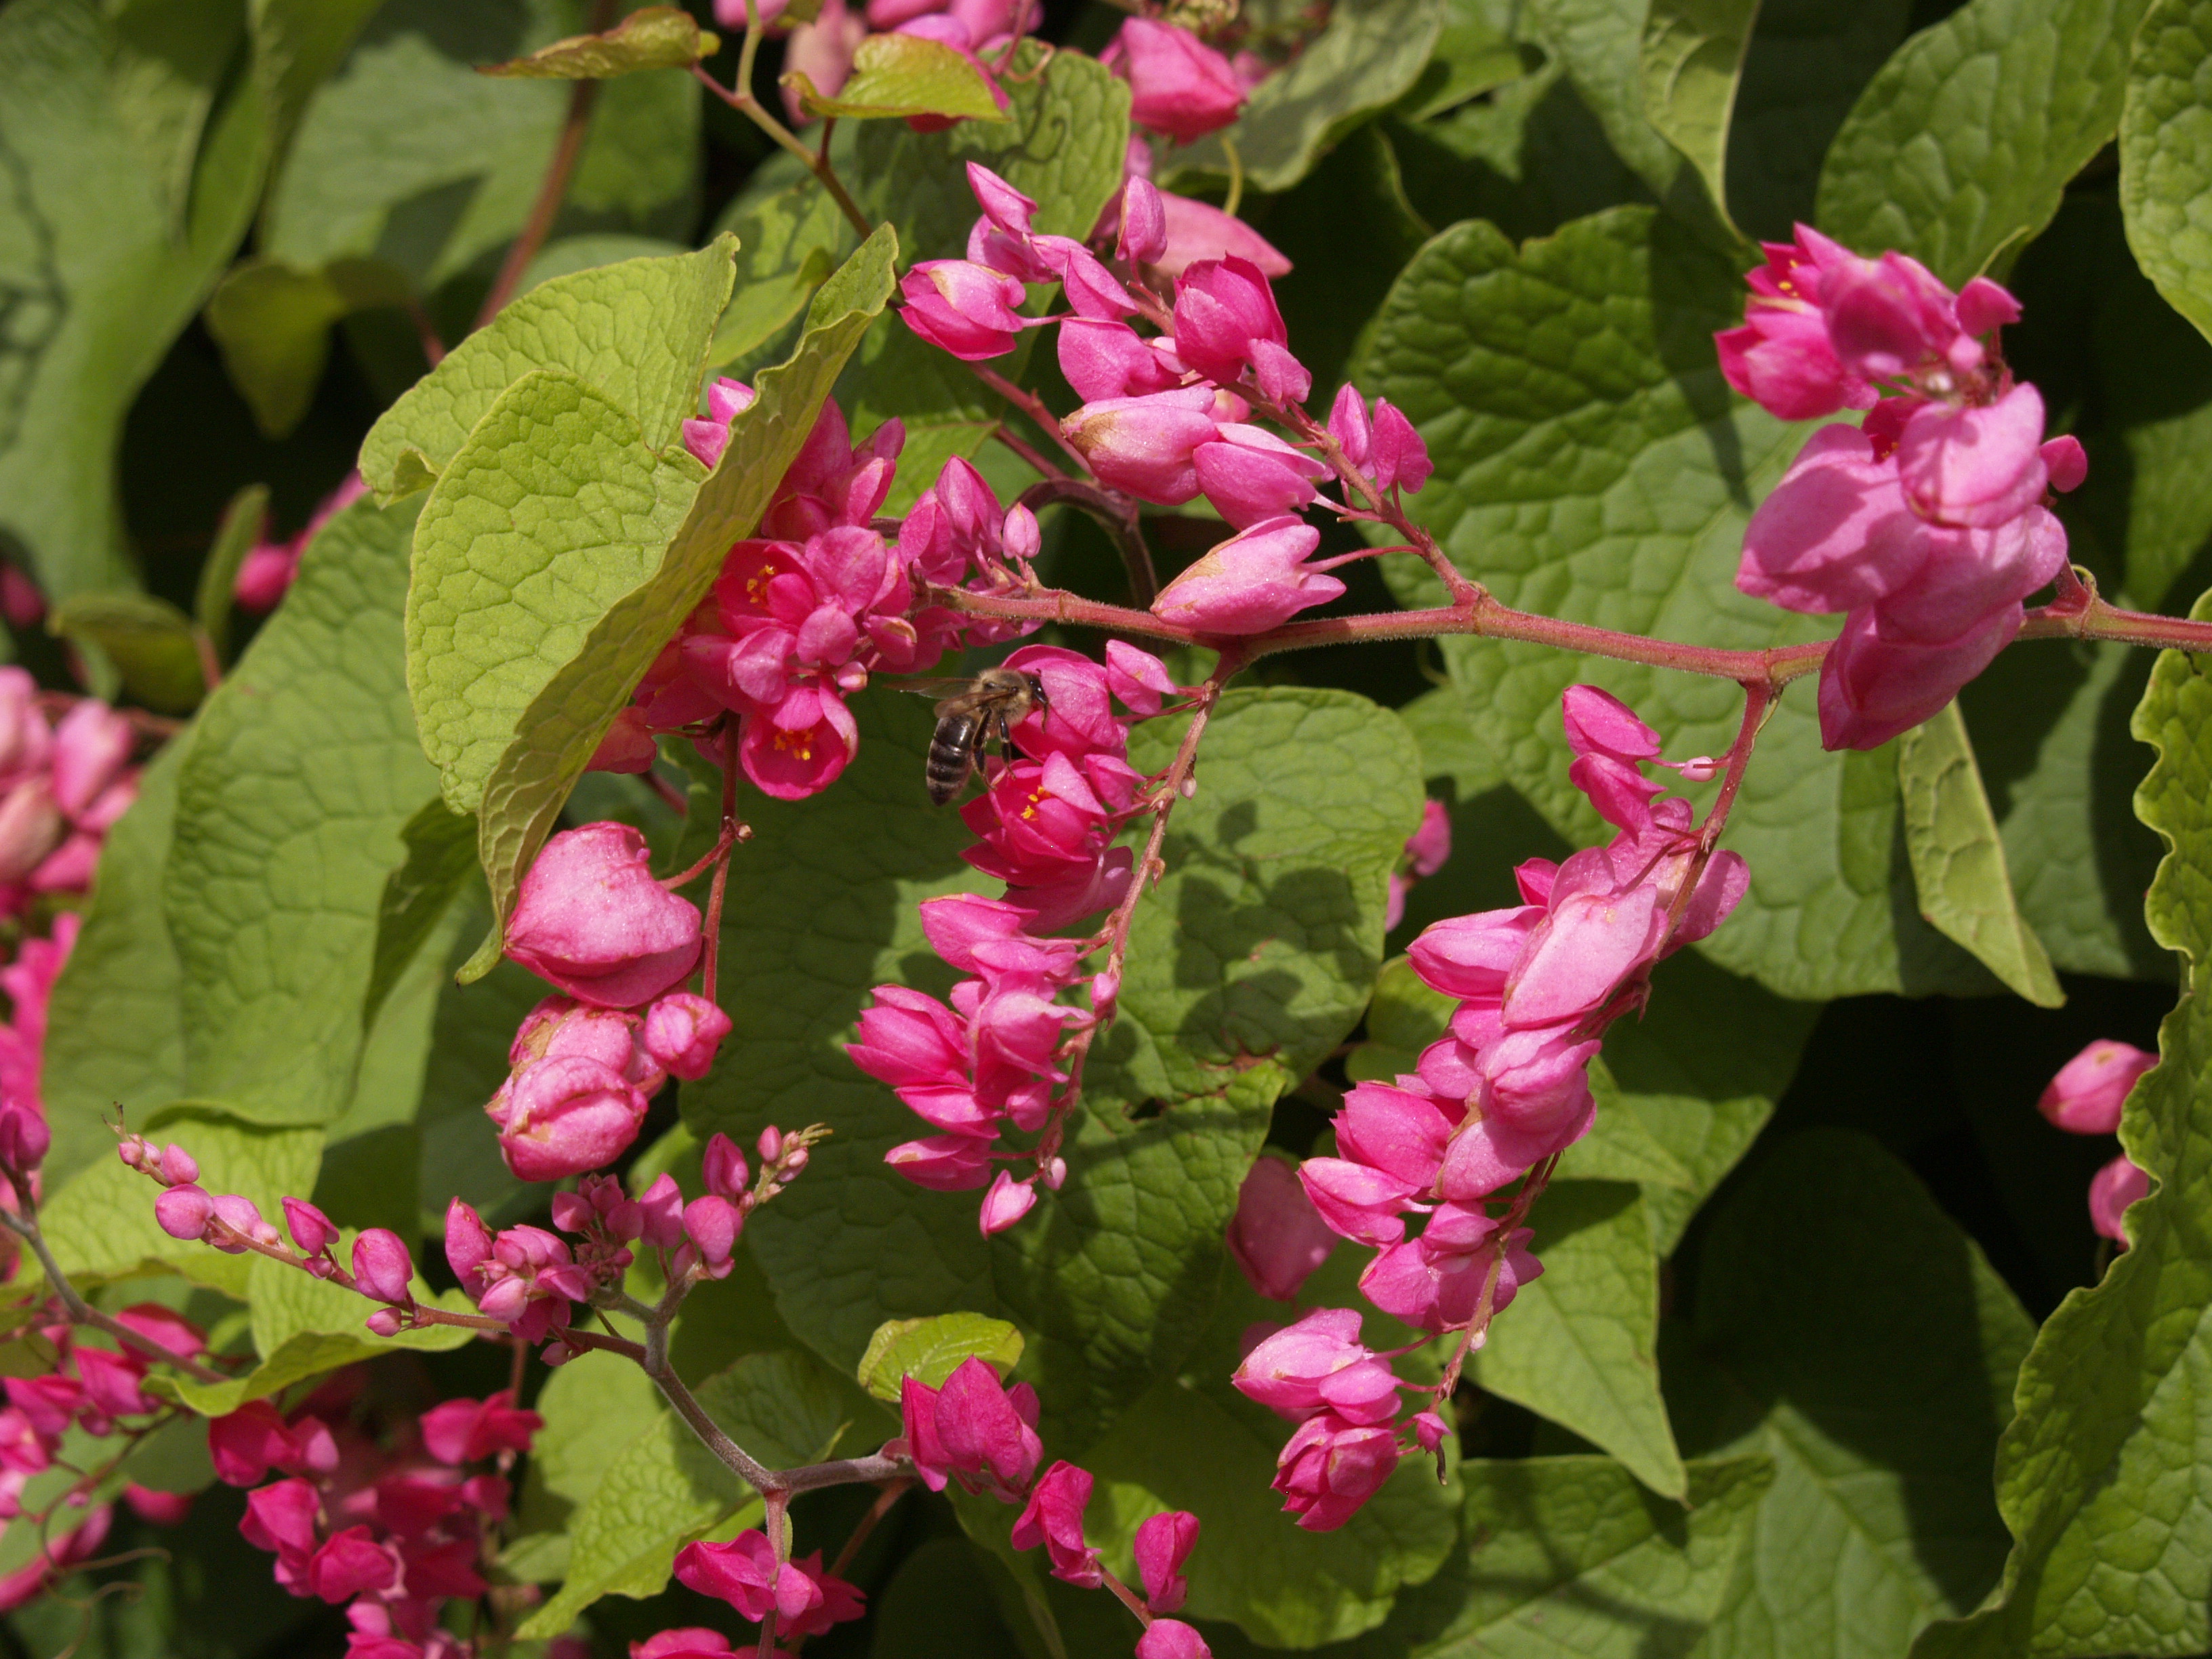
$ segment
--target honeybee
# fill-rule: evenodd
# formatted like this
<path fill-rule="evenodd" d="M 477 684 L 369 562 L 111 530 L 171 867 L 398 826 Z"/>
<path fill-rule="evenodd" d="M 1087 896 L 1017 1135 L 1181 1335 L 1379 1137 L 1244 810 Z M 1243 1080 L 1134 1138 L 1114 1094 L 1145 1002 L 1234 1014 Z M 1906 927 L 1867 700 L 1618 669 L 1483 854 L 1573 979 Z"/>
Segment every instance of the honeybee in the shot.
<path fill-rule="evenodd" d="M 959 793 L 977 765 L 982 748 L 994 738 L 1002 753 L 1011 751 L 1011 729 L 1033 710 L 1048 709 L 1048 697 L 1038 676 L 1022 671 L 994 666 L 972 678 L 926 678 L 905 682 L 899 689 L 925 695 L 954 691 L 934 704 L 938 720 L 926 761 L 925 781 L 931 800 L 942 806 Z"/>

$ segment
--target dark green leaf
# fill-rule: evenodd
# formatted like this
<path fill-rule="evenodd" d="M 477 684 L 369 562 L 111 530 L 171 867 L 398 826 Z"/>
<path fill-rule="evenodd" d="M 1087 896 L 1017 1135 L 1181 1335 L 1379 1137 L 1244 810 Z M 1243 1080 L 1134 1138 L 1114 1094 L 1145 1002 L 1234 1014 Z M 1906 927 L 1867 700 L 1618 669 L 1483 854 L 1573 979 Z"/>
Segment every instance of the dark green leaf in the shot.
<path fill-rule="evenodd" d="M 419 809 L 401 830 L 405 861 L 386 878 L 378 911 L 373 969 L 362 1008 L 363 1029 L 373 1026 L 386 996 L 431 938 L 453 902 L 469 884 L 476 872 L 474 823 L 434 799 Z"/>
<path fill-rule="evenodd" d="M 115 665 L 130 700 L 168 713 L 189 713 L 206 691 L 199 641 L 193 620 L 166 599 L 127 591 L 79 593 L 56 607 L 46 620 L 50 632 L 93 645 Z"/>
<path fill-rule="evenodd" d="M 2120 122 L 2122 194 L 2130 244 L 2161 294 L 2202 331 L 2212 335 L 2212 82 L 2206 67 L 2212 60 L 2212 8 L 2201 0 L 2155 0 L 2135 43 Z"/>
<path fill-rule="evenodd" d="M 243 487 L 227 505 L 198 584 L 194 616 L 220 659 L 228 659 L 228 628 L 236 576 L 244 559 L 265 531 L 270 492 L 266 485 L 254 484 Z"/>
<path fill-rule="evenodd" d="M 374 258 L 342 258 L 317 269 L 304 269 L 262 255 L 243 262 L 228 271 L 208 302 L 204 320 L 222 351 L 226 368 L 264 435 L 278 439 L 291 432 L 306 413 L 326 362 L 331 325 L 355 311 L 404 303 L 411 291 L 403 272 Z"/>

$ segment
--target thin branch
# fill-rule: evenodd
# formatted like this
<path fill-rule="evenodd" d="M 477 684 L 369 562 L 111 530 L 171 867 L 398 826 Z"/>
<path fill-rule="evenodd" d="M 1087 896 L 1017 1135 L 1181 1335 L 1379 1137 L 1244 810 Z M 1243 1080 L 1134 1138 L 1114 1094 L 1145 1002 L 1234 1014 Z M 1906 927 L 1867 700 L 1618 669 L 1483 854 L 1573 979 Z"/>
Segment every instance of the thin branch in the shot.
<path fill-rule="evenodd" d="M 568 110 L 556 144 L 527 221 L 506 257 L 477 317 L 477 327 L 486 325 L 514 295 L 528 265 L 544 242 L 561 207 L 581 150 L 601 84 L 597 80 L 583 79 L 572 83 Z M 615 0 L 596 0 L 586 29 L 592 34 L 605 32 L 615 21 Z"/>
<path fill-rule="evenodd" d="M 0 1222 L 21 1237 L 38 1258 L 52 1290 L 62 1303 L 71 1322 L 102 1331 L 143 1355 L 173 1365 L 202 1383 L 220 1383 L 230 1380 L 224 1374 L 172 1351 L 88 1304 L 57 1263 L 38 1225 L 34 1212 L 27 1206 L 21 1216 L 0 1209 Z"/>
<path fill-rule="evenodd" d="M 1066 437 L 1057 419 L 1041 398 L 980 363 L 971 362 L 969 367 L 978 380 L 1028 416 L 1036 426 L 1060 447 L 1087 478 L 1091 471 L 1084 455 Z"/>
<path fill-rule="evenodd" d="M 775 143 L 805 165 L 864 239 L 872 233 L 874 228 L 848 193 L 825 154 L 817 156 L 751 96 L 748 82 L 740 82 L 740 92 L 726 88 L 696 63 L 691 67 L 691 74 L 725 103 L 744 114 Z M 749 5 L 749 17 L 754 9 Z"/>
<path fill-rule="evenodd" d="M 1158 578 L 1143 534 L 1136 501 L 1122 492 L 1081 480 L 1049 477 L 1024 492 L 1019 501 L 1032 510 L 1060 501 L 1074 506 L 1097 522 L 1114 542 L 1121 556 L 1128 580 L 1133 605 L 1147 608 L 1158 593 Z"/>

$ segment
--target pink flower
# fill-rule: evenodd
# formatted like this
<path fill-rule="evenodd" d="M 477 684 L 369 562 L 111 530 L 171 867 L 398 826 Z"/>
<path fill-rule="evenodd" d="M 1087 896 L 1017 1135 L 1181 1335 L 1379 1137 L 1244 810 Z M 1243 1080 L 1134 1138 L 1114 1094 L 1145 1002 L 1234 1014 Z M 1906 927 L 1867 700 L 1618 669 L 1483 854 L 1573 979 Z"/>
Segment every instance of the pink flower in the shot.
<path fill-rule="evenodd" d="M 1210 387 L 1194 387 L 1103 399 L 1084 404 L 1061 422 L 1062 432 L 1103 483 L 1162 505 L 1178 505 L 1200 493 L 1194 451 L 1215 437 L 1218 424 L 1212 413 L 1215 397 Z"/>
<path fill-rule="evenodd" d="M 1300 1528 L 1313 1531 L 1331 1530 L 1341 1525 L 1386 1483 L 1398 1463 L 1399 1446 L 1392 1428 L 1359 1424 L 1326 1411 L 1303 1422 L 1280 1452 L 1273 1488 L 1285 1494 L 1285 1510 L 1297 1516 Z"/>
<path fill-rule="evenodd" d="M 1185 366 L 1224 386 L 1233 386 L 1249 366 L 1263 397 L 1277 402 L 1301 402 L 1311 390 L 1311 374 L 1289 353 L 1285 330 L 1266 275 L 1248 260 L 1234 257 L 1194 263 L 1176 278 L 1174 311 L 1176 351 Z"/>
<path fill-rule="evenodd" d="M 1212 204 L 1170 192 L 1158 192 L 1164 224 L 1164 246 L 1151 263 L 1169 277 L 1177 277 L 1200 261 L 1222 260 L 1232 257 L 1242 259 L 1268 277 L 1286 275 L 1292 268 L 1291 262 L 1244 222 Z"/>
<path fill-rule="evenodd" d="M 1093 1476 L 1079 1468 L 1062 1461 L 1054 1462 L 1038 1481 L 1012 1530 L 1011 1541 L 1016 1550 L 1027 1550 L 1042 1544 L 1047 1550 L 1054 1576 L 1080 1588 L 1097 1589 L 1103 1583 L 1097 1553 L 1084 1542 L 1083 1515 L 1093 1489 Z"/>
<path fill-rule="evenodd" d="M 641 1041 L 645 1050 L 665 1071 L 686 1080 L 700 1080 L 710 1068 L 720 1043 L 732 1028 L 728 1016 L 716 1005 L 691 992 L 671 992 L 656 1000 L 647 1010 Z"/>
<path fill-rule="evenodd" d="M 840 0 L 825 0 L 812 21 L 794 27 L 784 52 L 786 75 L 804 74 L 823 97 L 835 97 L 849 76 L 858 44 L 869 33 L 866 20 Z M 799 92 L 787 78 L 781 90 L 788 119 L 795 125 L 804 125 L 817 118 L 804 110 Z"/>
<path fill-rule="evenodd" d="M 700 1627 L 688 1627 L 663 1632 L 643 1641 L 630 1643 L 629 1650 L 630 1659 L 722 1659 L 734 1652 L 727 1638 L 717 1632 Z"/>
<path fill-rule="evenodd" d="M 418 1423 L 425 1449 L 440 1462 L 453 1466 L 477 1462 L 503 1451 L 528 1452 L 533 1436 L 544 1427 L 544 1420 L 537 1413 L 515 1407 L 512 1392 L 502 1389 L 481 1401 L 462 1399 L 447 1401 L 422 1414 Z"/>
<path fill-rule="evenodd" d="M 2158 1064 L 2158 1055 L 2129 1044 L 2100 1038 L 2089 1043 L 2057 1073 L 2038 1101 L 2038 1109 L 2052 1125 L 2075 1134 L 2104 1134 L 2116 1132 L 2125 1099 L 2137 1080 Z"/>
<path fill-rule="evenodd" d="M 1435 873 L 1450 856 L 1451 832 L 1449 812 L 1441 801 L 1425 800 L 1421 823 L 1406 842 L 1404 865 L 1389 877 L 1385 918 L 1385 933 L 1395 930 L 1403 920 L 1406 898 L 1415 883 Z"/>
<path fill-rule="evenodd" d="M 1211 1659 L 1210 1650 L 1199 1632 L 1187 1623 L 1170 1618 L 1155 1618 L 1139 1638 L 1135 1647 L 1136 1659 Z"/>
<path fill-rule="evenodd" d="M 506 951 L 519 963 L 582 1000 L 607 1007 L 634 1007 L 653 1000 L 688 975 L 702 951 L 700 915 L 696 908 L 652 878 L 644 837 L 629 825 L 601 822 L 552 836 L 526 876 L 507 934 Z"/>
<path fill-rule="evenodd" d="M 1894 459 L 1907 502 L 1917 514 L 1932 523 L 1949 527 L 1991 527 L 2015 520 L 2042 498 L 2049 476 L 2041 454 L 2045 416 L 2043 400 L 2032 385 L 2017 385 L 1988 405 L 1956 408 L 1933 400 L 1920 404 L 1905 420 Z"/>
<path fill-rule="evenodd" d="M 1830 340 L 1827 321 L 1820 306 L 1824 275 L 1855 259 L 1847 249 L 1801 224 L 1792 244 L 1763 244 L 1767 264 L 1747 278 L 1753 291 L 1743 326 L 1715 336 L 1723 372 L 1732 387 L 1785 420 L 1804 420 L 1832 414 L 1843 408 L 1869 408 L 1877 393 L 1866 380 L 1844 368 Z"/>
<path fill-rule="evenodd" d="M 1256 1293 L 1272 1299 L 1288 1302 L 1334 1249 L 1335 1237 L 1316 1212 L 1291 1164 L 1264 1154 L 1255 1161 L 1241 1185 L 1237 1210 L 1227 1231 L 1227 1248 Z"/>
<path fill-rule="evenodd" d="M 607 1165 L 635 1140 L 648 1107 L 647 1094 L 602 1062 L 579 1057 L 556 1057 L 532 1062 L 513 1074 L 485 1109 L 498 1128 L 502 1157 L 519 1180 L 550 1182 Z"/>
<path fill-rule="evenodd" d="M 1119 222 L 1115 233 L 1115 256 L 1133 264 L 1157 264 L 1165 254 L 1169 240 L 1166 212 L 1162 193 L 1145 177 L 1127 177 L 1116 203 L 1109 208 L 1109 216 L 1118 211 Z"/>
<path fill-rule="evenodd" d="M 682 429 L 685 447 L 704 465 L 711 469 L 716 465 L 728 442 L 730 424 L 737 414 L 750 407 L 756 395 L 750 386 L 727 377 L 719 377 L 708 390 L 708 416 L 684 420 Z M 782 0 L 775 0 L 779 8 Z"/>
<path fill-rule="evenodd" d="M 1334 476 L 1327 465 L 1261 429 L 1242 423 L 1224 422 L 1218 427 L 1215 437 L 1194 450 L 1193 460 L 1200 490 L 1229 523 L 1241 530 L 1274 516 L 1294 514 L 1315 500 L 1315 483 Z"/>
<path fill-rule="evenodd" d="M 204 1239 L 215 1213 L 213 1199 L 198 1186 L 186 1183 L 168 1188 L 155 1199 L 155 1212 L 157 1223 L 167 1235 L 182 1240 L 193 1241 Z"/>
<path fill-rule="evenodd" d="M 981 361 L 1004 355 L 1013 349 L 1023 329 L 1036 323 L 1018 315 L 1027 294 L 1022 281 L 964 259 L 918 262 L 900 281 L 906 303 L 900 314 L 915 333 L 963 361 Z"/>
<path fill-rule="evenodd" d="M 1037 1397 L 1028 1383 L 1006 1389 L 988 1363 L 971 1356 L 953 1370 L 941 1389 L 933 1389 L 910 1376 L 902 1379 L 901 1406 L 904 1434 L 918 1476 L 933 1491 L 941 1491 L 951 1478 L 971 1492 L 990 1491 L 1008 1501 L 1026 1492 L 1042 1452 L 1036 1430 Z"/>
<path fill-rule="evenodd" d="M 1231 1380 L 1242 1393 L 1282 1415 L 1296 1419 L 1326 1411 L 1350 1422 L 1366 1424 L 1389 1422 L 1397 1415 L 1398 1383 L 1388 1364 L 1359 1343 L 1360 1315 L 1347 1310 L 1320 1309 L 1262 1340 L 1245 1358 Z"/>
<path fill-rule="evenodd" d="M 1188 1511 L 1172 1510 L 1150 1516 L 1137 1527 L 1133 1540 L 1133 1551 L 1145 1589 L 1147 1604 L 1154 1613 L 1171 1613 L 1182 1608 L 1188 1595 L 1188 1584 L 1182 1570 L 1195 1543 L 1200 1528 L 1197 1518 Z"/>
<path fill-rule="evenodd" d="M 362 1294 L 389 1304 L 411 1305 L 413 1300 L 409 1286 L 414 1273 L 410 1255 L 404 1242 L 390 1230 L 377 1228 L 365 1231 L 356 1239 L 352 1250 L 353 1274 Z"/>
<path fill-rule="evenodd" d="M 338 1230 L 319 1208 L 307 1201 L 286 1196 L 282 1201 L 289 1231 L 301 1253 L 309 1256 L 319 1255 L 339 1237 Z"/>
<path fill-rule="evenodd" d="M 2101 1168 L 2092 1179 L 2087 1197 L 2093 1227 L 2099 1235 L 2127 1247 L 2122 1222 L 2126 1210 L 2133 1204 L 2148 1195 L 2150 1176 L 2124 1154 Z"/>
<path fill-rule="evenodd" d="M 1182 378 L 1163 355 L 1127 324 L 1119 320 L 1070 317 L 1060 322 L 1056 350 L 1062 372 L 1073 389 L 1089 404 L 1151 394 L 1176 387 Z"/>
<path fill-rule="evenodd" d="M 778 1616 L 778 1635 L 791 1638 L 821 1634 L 836 1624 L 860 1618 L 864 1613 L 864 1595 L 854 1586 L 822 1569 L 820 1552 L 779 1565 L 767 1537 L 749 1528 L 727 1543 L 693 1543 L 678 1553 L 674 1565 L 674 1576 L 689 1588 L 726 1601 L 748 1620 L 761 1623 L 773 1610 Z"/>
<path fill-rule="evenodd" d="M 258 1485 L 273 1468 L 294 1475 L 331 1474 L 338 1466 L 338 1450 L 327 1426 L 316 1419 L 304 1415 L 289 1425 L 268 1401 L 251 1401 L 233 1413 L 209 1420 L 209 1450 L 217 1477 L 230 1486 L 243 1487 Z"/>
<path fill-rule="evenodd" d="M 1036 1201 L 1034 1181 L 1016 1182 L 1008 1171 L 1000 1170 L 979 1211 L 979 1227 L 986 1237 L 1010 1229 L 1024 1218 Z"/>
<path fill-rule="evenodd" d="M 1319 532 L 1291 517 L 1280 516 L 1258 520 L 1213 548 L 1182 572 L 1161 592 L 1152 606 L 1154 614 L 1204 633 L 1239 635 L 1267 632 L 1304 609 L 1334 599 L 1345 591 L 1343 583 L 1304 562 L 1319 544 Z"/>
<path fill-rule="evenodd" d="M 1100 62 L 1129 82 L 1132 90 L 1131 120 L 1137 125 L 1184 144 L 1234 122 L 1244 100 L 1244 91 L 1225 58 L 1183 28 L 1148 18 L 1126 18 L 1116 37 L 1100 55 Z"/>

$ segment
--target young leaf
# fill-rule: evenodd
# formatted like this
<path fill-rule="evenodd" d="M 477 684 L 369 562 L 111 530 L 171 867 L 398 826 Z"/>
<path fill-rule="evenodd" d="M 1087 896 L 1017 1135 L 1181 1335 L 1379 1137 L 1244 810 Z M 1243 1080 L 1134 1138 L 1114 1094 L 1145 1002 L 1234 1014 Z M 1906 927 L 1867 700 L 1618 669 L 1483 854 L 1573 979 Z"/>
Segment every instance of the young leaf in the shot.
<path fill-rule="evenodd" d="M 2066 1000 L 2041 942 L 2021 913 L 2006 864 L 2004 848 L 1962 715 L 1955 702 L 1898 740 L 1897 753 L 1905 839 L 1923 915 L 1947 936 L 1967 948 L 2014 992 L 2039 1006 L 2055 1008 Z"/>
<path fill-rule="evenodd" d="M 798 92 L 803 107 L 812 116 L 857 119 L 924 116 L 1005 122 L 1011 118 L 993 96 L 993 84 L 971 58 L 939 41 L 896 32 L 864 36 L 855 52 L 850 76 L 835 94 L 821 94 L 802 70 L 785 75 L 784 84 Z"/>
<path fill-rule="evenodd" d="M 471 979 L 489 969 L 523 874 L 601 738 L 664 644 L 706 595 L 733 543 L 750 534 L 813 424 L 844 363 L 889 300 L 897 245 L 895 232 L 884 226 L 817 292 L 805 329 L 789 361 L 757 378 L 755 401 L 732 420 L 726 449 L 714 471 L 685 500 L 685 511 L 660 538 L 660 550 L 629 587 L 592 618 L 580 641 L 548 655 L 556 665 L 511 723 L 509 738 L 485 777 L 481 793 L 479 853 L 490 887 L 494 933 L 463 973 Z"/>
<path fill-rule="evenodd" d="M 492 76 L 527 79 L 605 80 L 654 69 L 685 69 L 720 51 L 721 41 L 678 6 L 647 5 L 633 11 L 609 31 L 566 38 L 517 59 L 478 67 L 478 73 Z"/>
<path fill-rule="evenodd" d="M 266 527 L 270 492 L 266 485 L 252 484 L 242 488 L 226 506 L 198 585 L 193 616 L 220 660 L 228 660 L 228 630 L 234 586 L 240 567 Z"/>
<path fill-rule="evenodd" d="M 629 260 L 550 281 L 510 302 L 490 325 L 471 334 L 380 416 L 364 440 L 358 465 L 365 482 L 387 501 L 427 487 L 446 468 L 499 397 L 534 370 L 564 370 L 635 422 L 643 447 L 658 457 L 678 441 L 682 421 L 696 413 L 702 359 L 730 289 L 733 240 L 721 236 L 699 252 L 660 258 Z"/>
<path fill-rule="evenodd" d="M 1198 174 L 1230 175 L 1229 145 L 1233 145 L 1245 179 L 1258 189 L 1280 192 L 1294 185 L 1352 129 L 1403 97 L 1422 75 L 1443 27 L 1445 9 L 1440 0 L 1346 0 L 1329 11 L 1325 27 L 1294 58 L 1253 88 L 1240 119 L 1222 134 L 1207 136 L 1175 155 L 1174 182 Z"/>
<path fill-rule="evenodd" d="M 1969 3 L 1911 38 L 1868 86 L 1829 149 L 1819 187 L 1818 222 L 1827 233 L 1865 254 L 1892 248 L 1913 255 L 1954 287 L 1985 270 L 2000 276 L 2023 245 L 2051 222 L 2066 184 L 2114 134 L 2120 117 L 2130 40 L 2149 0 L 1969 0 Z"/>
<path fill-rule="evenodd" d="M 971 1356 L 983 1358 L 1005 1376 L 1019 1362 L 1024 1346 L 1022 1334 L 1011 1323 L 963 1312 L 929 1318 L 887 1322 L 873 1334 L 855 1371 L 859 1382 L 873 1396 L 896 1407 L 901 1400 L 901 1380 L 909 1376 L 931 1387 L 939 1387 L 952 1370 Z"/>
<path fill-rule="evenodd" d="M 1696 167 L 1714 204 L 1727 216 L 1725 173 L 1731 117 L 1760 0 L 1655 0 L 1645 22 L 1640 65 L 1645 113 L 1651 125 Z"/>
<path fill-rule="evenodd" d="M 2145 270 L 2169 302 L 2208 335 L 2212 335 L 2212 87 L 2204 67 L 2212 58 L 2212 6 L 2204 0 L 2155 0 L 2136 39 L 2120 118 L 2121 198 L 2130 244 Z"/>
<path fill-rule="evenodd" d="M 2212 1064 L 2212 932 L 2202 896 L 2212 872 L 2212 696 L 2191 658 L 2169 652 L 2160 658 L 2132 728 L 2159 756 L 2137 794 L 2137 811 L 2168 846 L 2145 908 L 2158 942 L 2185 955 L 2182 1000 L 2160 1029 L 2160 1066 L 2132 1091 L 2121 1126 L 2122 1147 L 2156 1182 L 2152 1196 L 2127 1212 L 2129 1244 L 2094 1287 L 2073 1291 L 2036 1336 L 2013 1394 L 2014 1419 L 1997 1449 L 1996 1498 L 2014 1540 L 1999 1596 L 1961 1626 L 1932 1630 L 1913 1650 L 1921 1656 L 2126 1652 L 2179 1656 L 2202 1650 L 2212 1638 L 2212 1564 L 2182 1472 L 2209 1455 L 2190 1380 L 2205 1363 L 2212 1293 L 2212 1246 L 2204 1236 L 2212 1184 L 2212 1095 L 2203 1081 Z"/>
<path fill-rule="evenodd" d="M 182 773 L 163 896 L 180 967 L 187 1092 L 255 1122 L 326 1125 L 345 1108 L 363 1032 L 360 1003 L 372 975 L 379 904 L 387 874 L 404 857 L 401 831 L 435 782 L 422 757 L 400 678 L 399 620 L 411 510 L 386 513 L 362 501 L 331 520 L 309 547 L 287 601 L 209 702 Z"/>
<path fill-rule="evenodd" d="M 2027 1320 L 1975 1245 L 1945 1217 L 1911 1175 L 1864 1136 L 1817 1129 L 1784 1141 L 1734 1194 L 1700 1246 L 1692 1329 L 1669 1329 L 1661 1352 L 1677 1435 L 1692 1455 L 1767 1455 L 1776 1471 L 1752 1528 L 1747 1562 L 1707 1639 L 1713 1651 L 1765 1656 L 1832 1651 L 1843 1631 L 1858 1652 L 1899 1653 L 1927 1620 L 1970 1609 L 1997 1576 L 2004 1539 L 1986 1483 L 2014 1374 L 2032 1333 Z"/>
<path fill-rule="evenodd" d="M 1735 592 L 1731 583 L 1750 507 L 1779 477 L 1803 434 L 1732 398 L 1720 375 L 1709 335 L 1741 315 L 1736 266 L 1649 209 L 1621 207 L 1516 249 L 1488 223 L 1462 223 L 1433 240 L 1401 274 L 1370 330 L 1354 379 L 1402 407 L 1424 432 L 1438 472 L 1408 507 L 1465 569 L 1503 599 L 1553 616 L 1752 649 L 1822 636 L 1833 623 L 1790 616 Z M 1822 751 L 1808 685 L 1784 698 L 1768 722 L 1726 838 L 1759 874 L 1751 892 L 1700 951 L 1785 996 L 1814 999 L 1887 988 L 1988 984 L 1980 967 L 1897 903 L 1909 874 L 1893 854 L 1898 809 L 1894 761 Z M 1723 753 L 1735 737 L 1741 697 L 1726 684 L 1509 643 L 1457 639 L 1442 647 L 1481 740 L 1522 794 L 1574 845 L 1611 836 L 1568 779 L 1558 697 L 1577 680 L 1610 690 L 1656 725 L 1670 754 Z M 1405 603 L 1438 604 L 1442 588 L 1424 566 L 1387 560 L 1384 573 Z"/>

